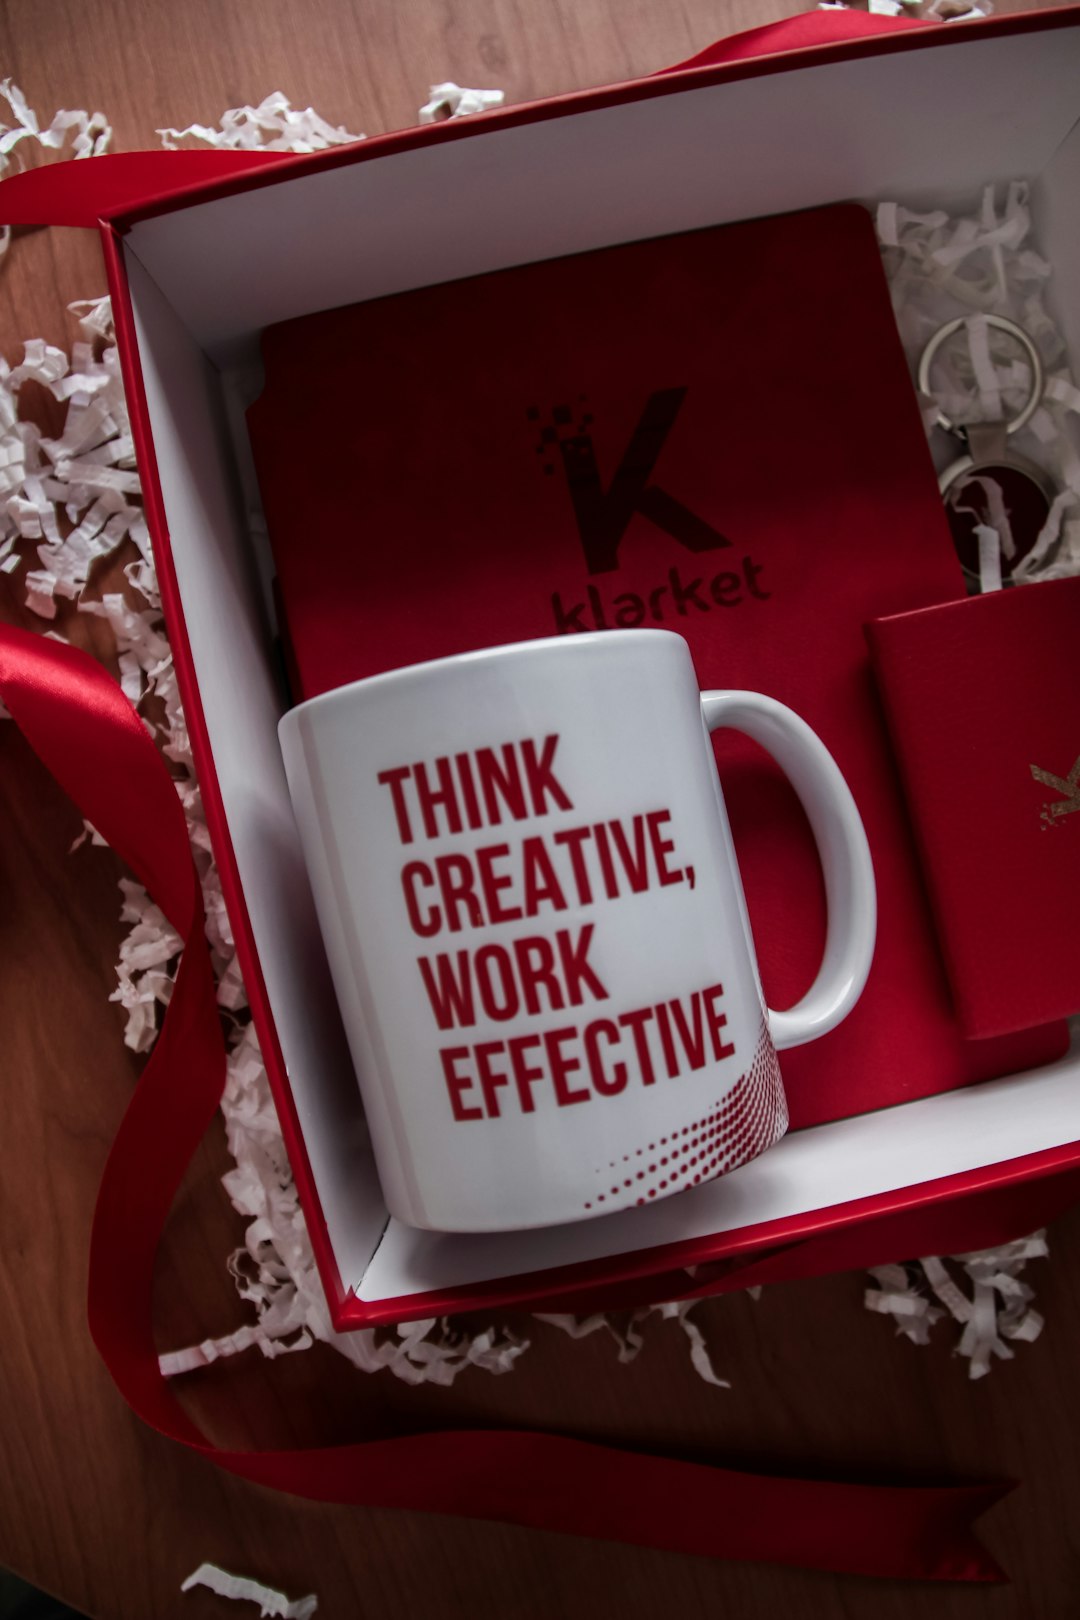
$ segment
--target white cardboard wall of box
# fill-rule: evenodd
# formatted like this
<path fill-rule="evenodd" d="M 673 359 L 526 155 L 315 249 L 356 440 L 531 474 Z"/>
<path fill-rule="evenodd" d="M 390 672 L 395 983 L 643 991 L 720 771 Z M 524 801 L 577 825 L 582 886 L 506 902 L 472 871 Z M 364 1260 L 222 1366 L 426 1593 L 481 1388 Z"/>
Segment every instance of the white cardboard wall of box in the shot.
<path fill-rule="evenodd" d="M 714 84 L 700 71 L 626 90 L 628 99 L 568 98 L 537 120 L 493 119 L 407 141 L 370 142 L 337 166 L 134 221 L 123 236 L 123 256 L 175 575 L 224 811 L 316 1195 L 340 1278 L 368 1303 L 566 1265 L 787 1218 L 808 1233 L 830 1207 L 1071 1143 L 1080 1138 L 1080 1110 L 1074 1102 L 1080 1055 L 1041 1070 L 797 1133 L 741 1172 L 648 1209 L 546 1232 L 441 1238 L 386 1221 L 300 858 L 275 734 L 279 708 L 252 528 L 245 513 L 254 498 L 239 406 L 258 384 L 258 333 L 270 322 L 363 298 L 616 242 L 845 199 L 892 198 L 922 207 L 970 199 L 990 180 L 1030 178 L 1038 239 L 1056 269 L 1057 315 L 1074 352 L 1080 352 L 1080 306 L 1063 295 L 1080 284 L 1080 20 L 1060 17 L 1029 32 L 970 29 L 824 63 L 806 53 L 787 69 Z M 297 477 L 318 477 L 317 446 L 297 444 Z"/>

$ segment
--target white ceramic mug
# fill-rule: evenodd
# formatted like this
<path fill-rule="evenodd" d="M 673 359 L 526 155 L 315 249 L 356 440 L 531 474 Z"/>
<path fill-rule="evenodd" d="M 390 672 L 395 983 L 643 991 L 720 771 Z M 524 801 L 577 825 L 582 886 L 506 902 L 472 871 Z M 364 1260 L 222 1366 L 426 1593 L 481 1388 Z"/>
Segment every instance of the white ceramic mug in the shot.
<path fill-rule="evenodd" d="M 824 745 L 796 714 L 768 697 L 746 692 L 699 692 L 687 642 L 669 631 L 625 630 L 530 641 L 400 669 L 315 697 L 284 716 L 279 732 L 297 822 L 390 1212 L 408 1224 L 437 1231 L 481 1231 L 563 1224 L 647 1203 L 713 1178 L 751 1159 L 783 1135 L 788 1117 L 775 1051 L 827 1034 L 855 1004 L 870 970 L 877 906 L 870 852 L 850 790 Z M 800 797 L 819 845 L 828 902 L 827 946 L 817 980 L 801 1002 L 783 1013 L 766 1009 L 709 732 L 724 725 L 756 738 L 781 765 Z"/>

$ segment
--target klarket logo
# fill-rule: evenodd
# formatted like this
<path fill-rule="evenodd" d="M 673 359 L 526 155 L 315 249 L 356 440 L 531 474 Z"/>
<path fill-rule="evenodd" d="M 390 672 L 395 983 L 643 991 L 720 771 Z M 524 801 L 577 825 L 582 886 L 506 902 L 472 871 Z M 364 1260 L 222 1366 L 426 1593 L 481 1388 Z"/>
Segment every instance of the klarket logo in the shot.
<path fill-rule="evenodd" d="M 659 580 L 642 590 L 605 594 L 594 577 L 618 571 L 620 546 L 635 516 L 641 516 L 695 557 L 698 568 L 704 553 L 734 549 L 732 540 L 652 477 L 689 392 L 684 387 L 652 391 L 606 488 L 592 431 L 594 418 L 585 395 L 579 395 L 574 406 L 561 402 L 544 414 L 535 404 L 525 412 L 530 424 L 539 429 L 535 447 L 547 476 L 562 472 L 590 580 L 583 588 L 552 593 L 551 604 L 556 633 L 569 634 L 613 627 L 627 628 L 736 607 L 749 600 L 767 601 L 772 593 L 761 587 L 762 568 L 748 554 L 728 560 L 727 566 L 712 574 L 691 575 L 685 566 L 667 566 Z"/>
<path fill-rule="evenodd" d="M 657 483 L 652 482 L 652 474 L 683 405 L 687 388 L 672 388 L 652 392 L 610 482 L 605 491 L 591 432 L 592 415 L 583 409 L 576 424 L 572 407 L 563 403 L 552 408 L 550 423 L 541 426 L 537 452 L 544 456 L 557 449 L 560 456 L 588 568 L 591 575 L 617 570 L 619 547 L 633 516 L 639 513 L 694 554 L 732 545 L 730 540 Z M 532 406 L 527 413 L 530 422 L 540 422 L 540 411 Z M 579 406 L 586 403 L 584 396 L 579 396 Z"/>

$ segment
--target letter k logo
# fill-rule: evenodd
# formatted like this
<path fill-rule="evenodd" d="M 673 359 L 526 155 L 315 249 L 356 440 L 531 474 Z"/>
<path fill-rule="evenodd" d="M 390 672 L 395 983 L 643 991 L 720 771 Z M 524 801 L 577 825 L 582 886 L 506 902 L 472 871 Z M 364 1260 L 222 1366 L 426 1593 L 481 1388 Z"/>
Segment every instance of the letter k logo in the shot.
<path fill-rule="evenodd" d="M 676 387 L 651 394 L 607 489 L 603 485 L 592 439 L 584 423 L 564 434 L 552 427 L 542 429 L 540 449 L 546 450 L 557 443 L 590 575 L 617 570 L 619 545 L 635 513 L 640 513 L 694 554 L 732 545 L 731 541 L 660 486 L 650 481 L 657 461 L 682 406 L 687 390 Z M 556 406 L 552 414 L 555 423 L 569 423 L 571 414 L 568 406 Z M 539 415 L 535 408 L 528 413 L 534 421 Z"/>

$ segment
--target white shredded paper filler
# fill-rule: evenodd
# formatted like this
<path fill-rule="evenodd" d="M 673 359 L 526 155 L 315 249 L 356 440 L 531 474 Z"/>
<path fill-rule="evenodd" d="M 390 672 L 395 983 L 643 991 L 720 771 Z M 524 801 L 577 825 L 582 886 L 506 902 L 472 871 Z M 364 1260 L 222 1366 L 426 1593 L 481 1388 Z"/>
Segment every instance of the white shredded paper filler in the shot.
<path fill-rule="evenodd" d="M 278 1617 L 278 1620 L 307 1620 L 318 1610 L 317 1598 L 313 1595 L 290 1601 L 285 1594 L 258 1581 L 230 1573 L 211 1563 L 203 1563 L 182 1582 L 180 1590 L 185 1593 L 197 1586 L 202 1586 L 225 1598 L 252 1602 L 259 1604 L 261 1616 Z"/>
<path fill-rule="evenodd" d="M 19 367 L 0 366 L 0 570 L 16 572 L 31 549 L 36 563 L 24 575 L 27 606 L 51 621 L 60 597 L 107 621 L 116 635 L 122 684 L 169 763 L 185 813 L 206 904 L 207 934 L 229 1046 L 223 1113 L 233 1167 L 224 1178 L 225 1190 L 247 1223 L 244 1244 L 228 1260 L 239 1294 L 255 1315 L 231 1334 L 162 1355 L 162 1372 L 174 1377 L 255 1347 L 267 1358 L 298 1351 L 321 1339 L 366 1372 L 386 1370 L 406 1382 L 448 1385 L 469 1366 L 498 1376 L 511 1370 L 531 1342 L 497 1326 L 466 1332 L 446 1317 L 341 1335 L 332 1329 L 245 996 L 195 776 L 142 508 L 108 298 L 71 304 L 82 334 L 69 355 L 38 340 L 28 341 Z M 1061 491 L 1037 545 L 1016 571 L 1019 578 L 1052 578 L 1080 571 L 1080 455 L 1073 440 L 1080 398 L 1043 296 L 1050 269 L 1031 244 L 1026 185 L 1015 181 L 1000 195 L 990 186 L 973 214 L 917 213 L 891 202 L 879 205 L 878 225 L 902 336 L 913 358 L 935 328 L 954 314 L 1002 311 L 1021 321 L 1040 348 L 1049 379 L 1045 400 L 1029 426 L 1031 458 L 1047 468 Z M 915 1343 L 928 1343 L 933 1326 L 948 1316 L 960 1328 L 957 1348 L 977 1378 L 1043 1327 L 1019 1272 L 1047 1252 L 1043 1233 L 987 1253 L 874 1268 L 864 1301 Z M 175 979 L 180 942 L 140 884 L 123 878 L 121 915 L 126 927 L 113 998 L 125 1009 L 126 1041 L 137 1052 L 149 1050 Z M 228 110 L 217 127 L 161 131 L 166 146 L 190 139 L 214 146 L 307 151 L 360 139 L 273 93 L 256 106 Z M 942 402 L 952 415 L 989 410 L 1023 395 L 1026 369 L 973 323 L 971 355 L 950 356 Z M 539 1318 L 577 1339 L 601 1330 L 613 1336 L 620 1363 L 638 1356 L 647 1319 L 676 1320 L 688 1340 L 691 1362 L 704 1382 L 730 1388 L 716 1372 L 690 1302 L 667 1302 L 621 1316 L 544 1314 Z M 0 130 L 0 170 L 21 139 L 56 147 L 73 129 L 79 157 L 103 150 L 111 133 L 102 115 L 60 112 L 44 133 L 16 86 L 5 80 L 0 89 L 17 122 Z M 31 378 L 67 405 L 63 432 L 51 440 L 19 415 L 19 388 Z M 500 103 L 503 93 L 434 85 L 420 119 L 463 116 Z M 123 543 L 131 548 L 124 593 L 96 595 L 93 566 Z M 102 842 L 89 823 L 73 848 Z M 924 400 L 928 429 L 936 406 Z"/>
<path fill-rule="evenodd" d="M 1033 1289 L 1018 1276 L 1030 1260 L 1047 1257 L 1046 1231 L 1041 1231 L 994 1249 L 954 1257 L 950 1262 L 933 1256 L 905 1265 L 889 1265 L 870 1269 L 877 1287 L 867 1289 L 863 1300 L 868 1309 L 893 1318 L 897 1330 L 919 1345 L 928 1343 L 932 1326 L 947 1315 L 962 1328 L 953 1352 L 967 1358 L 971 1380 L 981 1378 L 991 1370 L 991 1358 L 1012 1359 L 1014 1352 L 1006 1341 L 1032 1342 L 1043 1331 L 1044 1319 L 1032 1306 Z"/>
<path fill-rule="evenodd" d="M 71 157 L 78 159 L 100 155 L 107 150 L 113 132 L 103 114 L 62 110 L 57 112 L 48 126 L 42 130 L 36 113 L 28 106 L 25 96 L 9 77 L 0 81 L 0 95 L 7 104 L 14 119 L 11 125 L 0 123 L 0 176 L 13 161 L 19 162 L 18 156 L 13 160 L 11 155 L 21 143 L 29 140 L 46 149 L 58 150 L 71 138 Z M 0 225 L 0 258 L 8 251 L 11 239 L 10 225 Z"/>
<path fill-rule="evenodd" d="M 298 153 L 318 151 L 364 139 L 363 134 L 353 134 L 324 120 L 310 107 L 301 111 L 292 108 L 288 99 L 278 90 L 268 95 L 257 107 L 248 106 L 226 110 L 216 129 L 194 123 L 183 130 L 168 128 L 157 130 L 164 148 L 171 150 L 180 149 L 182 143 L 188 140 L 219 149 L 257 149 Z"/>
<path fill-rule="evenodd" d="M 427 124 L 465 116 L 502 106 L 504 100 L 504 92 L 500 90 L 464 89 L 452 82 L 431 86 L 429 101 L 419 109 L 419 123 Z"/>
<path fill-rule="evenodd" d="M 676 1320 L 689 1340 L 691 1364 L 704 1381 L 717 1387 L 730 1388 L 730 1383 L 715 1372 L 701 1328 L 689 1319 L 688 1313 L 698 1301 L 677 1301 L 636 1309 L 623 1324 L 614 1315 L 597 1313 L 581 1318 L 570 1314 L 535 1313 L 535 1319 L 560 1329 L 573 1339 L 580 1339 L 598 1331 L 605 1331 L 613 1337 L 618 1347 L 617 1361 L 624 1364 L 635 1360 L 645 1343 L 640 1327 L 650 1316 L 657 1315 L 666 1320 Z"/>
<path fill-rule="evenodd" d="M 866 9 L 872 14 L 895 16 L 907 13 L 917 13 L 934 20 L 944 22 L 958 22 L 971 21 L 991 15 L 994 9 L 992 0 L 976 0 L 970 5 L 964 0 L 934 0 L 922 10 L 921 0 L 869 0 Z M 847 5 L 845 0 L 818 0 L 817 10 L 861 9 Z"/>

